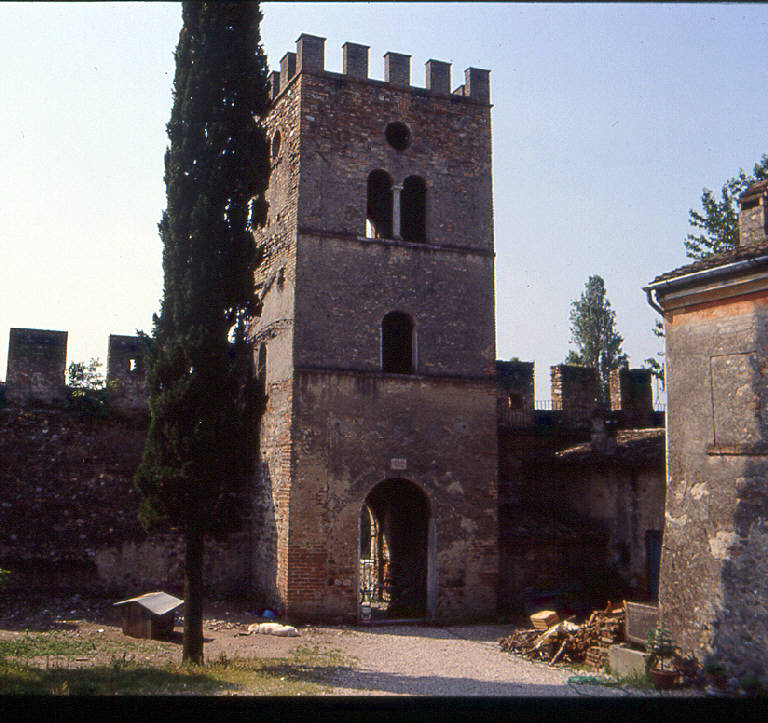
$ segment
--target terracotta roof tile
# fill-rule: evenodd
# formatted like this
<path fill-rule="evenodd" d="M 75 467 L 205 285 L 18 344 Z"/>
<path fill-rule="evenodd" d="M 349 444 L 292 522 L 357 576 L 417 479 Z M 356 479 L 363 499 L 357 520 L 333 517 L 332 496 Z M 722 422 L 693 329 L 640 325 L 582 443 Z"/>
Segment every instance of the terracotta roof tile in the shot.
<path fill-rule="evenodd" d="M 688 274 L 713 268 L 738 261 L 747 260 L 768 254 L 768 239 L 763 243 L 738 247 L 730 251 L 702 259 L 662 274 L 653 279 L 652 284 L 672 279 Z"/>

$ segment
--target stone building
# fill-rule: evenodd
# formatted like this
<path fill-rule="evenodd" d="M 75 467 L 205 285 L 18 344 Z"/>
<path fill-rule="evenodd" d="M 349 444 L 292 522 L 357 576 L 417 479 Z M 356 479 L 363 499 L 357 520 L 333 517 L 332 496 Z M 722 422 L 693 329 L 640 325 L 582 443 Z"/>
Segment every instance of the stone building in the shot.
<path fill-rule="evenodd" d="M 768 182 L 762 180 L 740 196 L 740 246 L 732 251 L 696 262 L 659 276 L 647 288 L 649 302 L 663 314 L 665 323 L 668 418 L 667 489 L 659 600 L 662 616 L 679 645 L 703 658 L 711 657 L 725 665 L 733 675 L 757 674 L 766 680 L 765 658 L 768 653 L 768 619 L 764 607 L 768 596 L 768 389 L 768 218 Z"/>
<path fill-rule="evenodd" d="M 534 404 L 534 364 L 527 362 L 497 362 L 499 466 L 499 613 L 532 612 L 543 607 L 584 614 L 610 599 L 655 600 L 658 584 L 659 558 L 664 509 L 664 413 L 653 412 L 650 372 L 642 369 L 619 369 L 611 375 L 611 410 L 601 409 L 597 403 L 597 375 L 595 370 L 561 364 L 550 369 L 551 401 L 548 405 Z"/>
<path fill-rule="evenodd" d="M 386 53 L 384 82 L 368 78 L 368 47 L 351 43 L 343 45 L 343 74 L 324 70 L 324 38 L 303 34 L 270 78 L 274 98 L 266 121 L 273 154 L 267 225 L 255 235 L 265 257 L 257 275 L 264 310 L 251 329 L 255 359 L 269 396 L 261 432 L 262 468 L 254 503 L 254 523 L 263 541 L 253 549 L 252 569 L 257 588 L 294 619 L 358 619 L 361 586 L 384 615 L 442 620 L 490 615 L 495 611 L 497 563 L 495 349 L 489 71 L 469 68 L 463 85 L 451 92 L 449 63 L 427 61 L 427 88 L 411 87 L 409 55 Z"/>
<path fill-rule="evenodd" d="M 612 410 L 597 409 L 595 370 L 562 365 L 551 368 L 551 408 L 535 408 L 533 363 L 495 361 L 491 144 L 489 71 L 469 68 L 461 85 L 451 92 L 450 64 L 428 60 L 426 89 L 410 86 L 410 56 L 386 53 L 384 82 L 368 78 L 368 47 L 345 43 L 342 74 L 324 70 L 324 39 L 304 34 L 270 77 L 271 107 L 266 122 L 273 156 L 266 225 L 255 236 L 264 258 L 255 278 L 263 312 L 249 327 L 253 359 L 268 399 L 260 427 L 260 464 L 249 495 L 249 525 L 226 542 L 209 544 L 204 579 L 219 593 L 239 592 L 296 620 L 354 621 L 371 616 L 446 621 L 513 613 L 551 597 L 559 606 L 569 589 L 583 606 L 621 593 L 653 598 L 656 548 L 663 512 L 663 430 L 626 428 L 655 426 L 648 372 L 624 369 L 611 382 Z M 124 596 L 159 587 L 179 593 L 179 537 L 148 538 L 136 521 L 137 495 L 130 480 L 139 462 L 146 427 L 147 391 L 139 338 L 110 335 L 107 369 L 113 416 L 87 422 L 63 410 L 67 332 L 11 329 L 5 408 L 0 405 L 0 483 L 6 493 L 0 509 L 0 564 L 14 570 L 13 585 L 87 589 Z M 30 515 L 39 523 L 29 532 Z"/>

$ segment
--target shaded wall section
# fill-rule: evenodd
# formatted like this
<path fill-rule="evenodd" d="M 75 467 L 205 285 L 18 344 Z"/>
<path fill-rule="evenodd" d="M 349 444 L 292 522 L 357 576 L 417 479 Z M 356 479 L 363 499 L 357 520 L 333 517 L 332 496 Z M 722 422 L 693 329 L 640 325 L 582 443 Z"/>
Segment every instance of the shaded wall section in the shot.
<path fill-rule="evenodd" d="M 0 410 L 0 487 L 3 491 L 0 507 L 0 566 L 11 571 L 7 586 L 22 589 L 64 589 L 124 596 L 159 588 L 180 593 L 183 583 L 183 547 L 179 535 L 147 536 L 137 521 L 138 495 L 131 480 L 140 459 L 146 432 L 145 425 L 117 419 L 85 420 L 62 411 L 26 410 L 9 406 Z M 211 590 L 234 593 L 248 589 L 247 536 L 239 536 L 224 545 L 208 544 L 204 579 Z"/>

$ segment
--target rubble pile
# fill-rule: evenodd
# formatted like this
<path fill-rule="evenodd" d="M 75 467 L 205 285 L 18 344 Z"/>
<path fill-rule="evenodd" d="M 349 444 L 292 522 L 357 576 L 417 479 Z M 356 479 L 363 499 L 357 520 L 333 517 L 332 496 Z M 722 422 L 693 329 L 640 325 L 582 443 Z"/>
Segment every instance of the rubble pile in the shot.
<path fill-rule="evenodd" d="M 499 642 L 503 651 L 519 654 L 529 659 L 542 660 L 552 665 L 558 662 L 567 663 L 576 663 L 587 662 L 598 668 L 602 667 L 606 661 L 608 645 L 623 640 L 624 609 L 620 607 L 612 609 L 610 604 L 602 611 L 594 611 L 585 623 L 580 625 L 567 620 L 556 623 L 543 632 L 537 629 L 517 630 Z"/>

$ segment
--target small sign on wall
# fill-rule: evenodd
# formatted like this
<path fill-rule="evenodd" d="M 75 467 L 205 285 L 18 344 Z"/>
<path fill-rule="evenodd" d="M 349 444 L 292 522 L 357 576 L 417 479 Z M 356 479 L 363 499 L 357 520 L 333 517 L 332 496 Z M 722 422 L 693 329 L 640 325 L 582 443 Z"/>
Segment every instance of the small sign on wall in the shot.
<path fill-rule="evenodd" d="M 390 466 L 392 470 L 397 471 L 405 471 L 407 468 L 407 460 L 404 458 L 391 458 L 390 462 Z"/>

